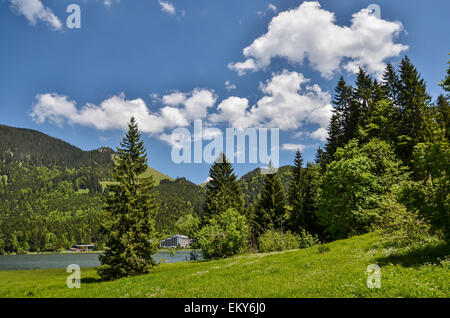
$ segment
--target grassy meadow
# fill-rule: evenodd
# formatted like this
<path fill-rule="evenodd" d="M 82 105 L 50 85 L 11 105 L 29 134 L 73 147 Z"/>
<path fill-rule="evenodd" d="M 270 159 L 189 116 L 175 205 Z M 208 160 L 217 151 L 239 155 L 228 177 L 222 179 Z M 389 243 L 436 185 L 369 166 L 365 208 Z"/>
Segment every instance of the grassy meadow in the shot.
<path fill-rule="evenodd" d="M 435 242 L 421 247 L 400 249 L 388 246 L 387 240 L 376 232 L 305 249 L 279 252 L 240 255 L 229 259 L 163 264 L 155 268 L 150 274 L 108 282 L 101 282 L 94 268 L 82 269 L 81 289 L 70 289 L 66 287 L 66 279 L 69 275 L 64 269 L 46 270 L 0 271 L 0 297 L 225 297 L 395 297 L 450 297 L 450 247 L 442 242 Z M 381 288 L 367 288 L 366 283 L 368 275 L 366 269 L 369 264 L 378 264 L 381 268 Z"/>

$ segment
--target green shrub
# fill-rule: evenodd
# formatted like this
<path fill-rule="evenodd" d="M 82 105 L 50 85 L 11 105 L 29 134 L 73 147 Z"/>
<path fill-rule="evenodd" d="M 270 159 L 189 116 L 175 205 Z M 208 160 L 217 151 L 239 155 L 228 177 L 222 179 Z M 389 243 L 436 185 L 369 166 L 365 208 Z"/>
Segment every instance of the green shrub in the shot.
<path fill-rule="evenodd" d="M 319 244 L 318 248 L 318 252 L 319 254 L 327 252 L 328 252 L 332 249 L 327 245 L 321 244 Z"/>
<path fill-rule="evenodd" d="M 168 250 L 170 256 L 175 256 L 176 254 L 176 249 L 174 248 L 170 248 L 169 251 Z"/>
<path fill-rule="evenodd" d="M 305 230 L 303 229 L 299 235 L 300 241 L 299 247 L 302 248 L 306 248 L 310 247 L 319 243 L 319 239 L 318 239 L 317 235 L 313 235 L 309 233 Z"/>
<path fill-rule="evenodd" d="M 416 243 L 422 243 L 430 241 L 431 237 L 430 225 L 424 219 L 420 217 L 418 213 L 413 211 L 408 211 L 405 206 L 398 202 L 396 196 L 392 193 L 385 196 L 385 197 L 380 204 L 380 210 L 381 220 L 377 227 L 379 229 L 388 237 L 389 245 L 399 247 L 409 246 Z M 399 185 L 400 189 L 405 186 Z"/>
<path fill-rule="evenodd" d="M 387 143 L 373 138 L 369 143 L 359 147 L 357 140 L 352 140 L 343 148 L 338 148 L 335 154 L 335 160 L 328 165 L 326 171 L 321 180 L 322 186 L 320 207 L 318 213 L 319 222 L 326 227 L 326 231 L 335 239 L 339 239 L 368 232 L 380 221 L 380 204 L 384 198 L 384 194 L 389 192 L 392 186 L 407 178 L 405 171 Z"/>
<path fill-rule="evenodd" d="M 440 234 L 450 240 L 450 145 L 446 142 L 438 142 L 434 143 L 423 143 L 416 145 L 414 152 L 414 164 L 416 169 L 421 175 L 421 182 L 411 182 L 405 185 L 400 196 L 400 201 L 406 206 L 408 210 L 419 215 L 429 223 L 433 232 Z"/>
<path fill-rule="evenodd" d="M 318 243 L 319 241 L 316 235 L 312 235 L 303 229 L 299 235 L 294 234 L 289 231 L 285 232 L 274 230 L 268 230 L 258 238 L 258 246 L 260 252 L 267 252 L 278 251 L 310 247 Z"/>
<path fill-rule="evenodd" d="M 215 218 L 212 219 L 209 224 L 204 227 L 197 233 L 196 238 L 199 245 L 202 250 L 202 254 L 204 258 L 222 258 L 231 256 L 237 254 L 243 250 L 248 242 L 249 234 L 249 227 L 247 223 L 246 218 L 234 209 L 229 209 Z"/>

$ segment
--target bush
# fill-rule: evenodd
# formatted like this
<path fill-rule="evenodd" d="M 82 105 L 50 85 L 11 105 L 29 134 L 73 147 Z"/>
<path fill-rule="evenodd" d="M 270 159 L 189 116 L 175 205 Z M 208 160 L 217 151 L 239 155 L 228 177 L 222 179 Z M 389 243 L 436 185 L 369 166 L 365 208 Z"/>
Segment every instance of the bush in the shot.
<path fill-rule="evenodd" d="M 306 248 L 314 245 L 318 243 L 318 237 L 310 234 L 303 229 L 300 235 L 292 234 L 290 231 L 286 232 L 277 231 L 273 230 L 269 230 L 260 236 L 258 240 L 259 252 L 267 252 L 287 250 L 291 249 Z"/>
<path fill-rule="evenodd" d="M 424 219 L 419 217 L 418 212 L 408 211 L 405 206 L 398 202 L 394 194 L 388 194 L 381 203 L 380 213 L 381 217 L 381 221 L 378 225 L 379 229 L 389 238 L 389 244 L 398 247 L 409 246 L 416 243 L 422 243 L 430 241 L 431 235 L 430 226 Z M 400 185 L 400 189 L 405 186 Z"/>
<path fill-rule="evenodd" d="M 228 209 L 217 217 L 212 219 L 209 224 L 204 227 L 197 233 L 196 238 L 201 249 L 204 258 L 225 258 L 237 254 L 243 250 L 248 242 L 249 234 L 249 227 L 247 223 L 246 218 L 234 209 Z"/>
<path fill-rule="evenodd" d="M 300 234 L 300 248 L 307 248 L 317 244 L 320 243 L 318 238 L 317 235 L 313 235 L 309 233 L 305 230 L 303 229 Z"/>
<path fill-rule="evenodd" d="M 324 225 L 334 239 L 346 238 L 352 235 L 362 234 L 371 230 L 375 224 L 380 221 L 380 204 L 384 198 L 384 194 L 390 191 L 391 186 L 407 178 L 407 175 L 387 143 L 374 139 L 360 148 L 356 140 L 351 141 L 343 148 L 338 148 L 335 154 L 336 160 L 329 164 L 326 171 L 321 180 L 322 185 L 321 200 L 318 215 L 320 224 Z"/>
<path fill-rule="evenodd" d="M 280 231 L 273 230 L 269 230 L 264 233 L 258 238 L 258 244 L 260 252 L 266 252 L 279 251 L 293 249 L 298 249 L 300 246 L 300 237 L 294 234 L 289 231 L 285 233 Z"/>
<path fill-rule="evenodd" d="M 328 245 L 320 244 L 319 245 L 317 250 L 319 254 L 326 253 L 324 252 L 329 252 L 331 249 Z"/>
<path fill-rule="evenodd" d="M 445 236 L 448 241 L 450 239 L 450 146 L 447 142 L 439 142 L 435 143 L 423 143 L 416 145 L 414 152 L 414 164 L 416 169 L 421 175 L 422 182 L 409 182 L 403 189 L 400 196 L 400 200 L 412 213 L 416 213 L 429 222 L 431 226 L 432 231 Z"/>

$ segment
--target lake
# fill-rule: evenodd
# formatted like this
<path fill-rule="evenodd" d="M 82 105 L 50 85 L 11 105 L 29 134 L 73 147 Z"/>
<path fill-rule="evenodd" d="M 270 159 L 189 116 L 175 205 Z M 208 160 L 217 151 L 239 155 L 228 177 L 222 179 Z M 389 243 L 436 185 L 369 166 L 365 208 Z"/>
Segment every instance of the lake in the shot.
<path fill-rule="evenodd" d="M 77 264 L 82 268 L 99 266 L 100 264 L 98 257 L 98 253 L 58 253 L 53 254 L 41 254 L 19 255 L 0 255 L 0 270 L 14 270 L 37 269 L 50 269 L 65 268 L 71 264 Z M 171 256 L 168 251 L 160 251 L 154 255 L 155 261 L 159 263 L 171 263 L 187 261 L 191 260 L 191 251 L 177 251 L 175 255 Z M 196 259 L 201 259 L 201 251 L 195 251 Z"/>

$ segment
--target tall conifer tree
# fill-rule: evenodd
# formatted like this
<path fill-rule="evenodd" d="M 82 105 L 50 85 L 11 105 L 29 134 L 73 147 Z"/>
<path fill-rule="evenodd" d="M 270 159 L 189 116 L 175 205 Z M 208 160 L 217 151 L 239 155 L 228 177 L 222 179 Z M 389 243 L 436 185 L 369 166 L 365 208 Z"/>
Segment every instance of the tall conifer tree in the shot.
<path fill-rule="evenodd" d="M 428 142 L 440 137 L 434 135 L 437 133 L 435 123 L 429 106 L 431 98 L 426 89 L 426 85 L 424 80 L 407 56 L 400 62 L 400 76 L 401 82 L 399 94 L 399 99 L 401 106 L 401 119 L 398 141 L 398 155 L 406 164 L 410 165 L 411 163 L 414 146 L 420 142 Z"/>
<path fill-rule="evenodd" d="M 351 139 L 355 138 L 359 138 L 360 134 L 360 130 L 367 124 L 368 118 L 372 109 L 373 105 L 374 84 L 371 77 L 360 67 L 357 77 L 353 94 L 352 107 L 350 114 L 350 118 L 349 131 L 350 139 L 347 140 L 347 142 Z"/>
<path fill-rule="evenodd" d="M 117 151 L 113 173 L 116 183 L 109 185 L 109 194 L 106 199 L 105 216 L 101 231 L 108 237 L 104 254 L 100 256 L 101 265 L 98 269 L 98 273 L 102 279 L 107 280 L 148 273 L 151 268 L 155 264 L 152 255 L 156 252 L 158 244 L 154 226 L 154 220 L 158 210 L 155 195 L 150 192 L 154 182 L 151 176 L 147 178 L 139 177 L 147 170 L 147 159 L 144 144 L 138 131 L 138 126 L 133 116 L 128 126 L 128 131 Z"/>
<path fill-rule="evenodd" d="M 254 224 L 257 235 L 261 234 L 268 230 L 272 230 L 277 229 L 283 231 L 285 227 L 286 210 L 285 207 L 286 203 L 284 191 L 279 177 L 277 173 L 270 173 L 265 175 L 264 187 L 255 207 Z M 270 164 L 269 170 L 273 170 L 272 164 Z"/>
<path fill-rule="evenodd" d="M 445 134 L 447 139 L 450 140 L 450 104 L 448 100 L 442 95 L 440 95 L 437 100 L 436 104 L 439 115 L 438 120 L 445 130 Z"/>
<path fill-rule="evenodd" d="M 294 165 L 291 169 L 291 175 L 292 177 L 289 184 L 289 195 L 288 199 L 291 210 L 291 214 L 289 220 L 289 228 L 295 232 L 299 232 L 304 225 L 305 221 L 304 212 L 304 203 L 305 195 L 304 191 L 305 185 L 305 181 L 303 163 L 303 159 L 300 150 L 297 150 L 295 156 Z"/>
<path fill-rule="evenodd" d="M 207 183 L 206 188 L 207 198 L 203 208 L 202 221 L 203 225 L 207 224 L 211 219 L 230 208 L 233 208 L 242 213 L 244 206 L 244 201 L 241 189 L 236 176 L 231 165 L 223 152 L 210 168 L 209 173 L 210 181 Z"/>
<path fill-rule="evenodd" d="M 347 85 L 343 77 L 341 76 L 336 87 L 333 102 L 334 107 L 332 111 L 333 113 L 328 128 L 328 134 L 327 143 L 325 147 L 326 153 L 325 161 L 330 163 L 333 159 L 333 156 L 337 148 L 343 146 L 346 142 L 352 138 L 352 133 L 350 128 L 351 122 L 352 87 Z"/>
<path fill-rule="evenodd" d="M 400 105 L 399 97 L 400 91 L 400 82 L 399 77 L 393 65 L 389 63 L 386 67 L 385 71 L 383 75 L 382 88 L 384 92 L 385 98 L 389 100 L 397 109 Z"/>

